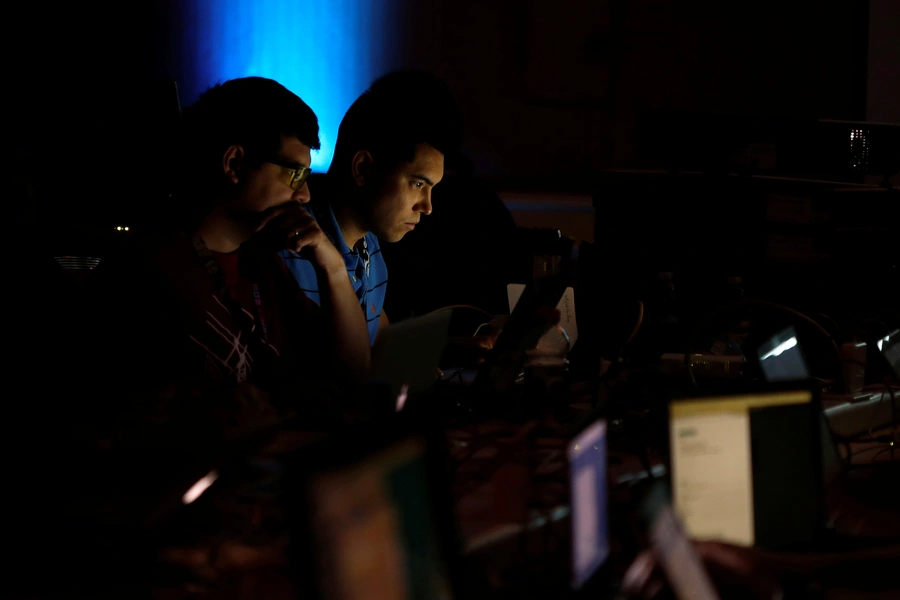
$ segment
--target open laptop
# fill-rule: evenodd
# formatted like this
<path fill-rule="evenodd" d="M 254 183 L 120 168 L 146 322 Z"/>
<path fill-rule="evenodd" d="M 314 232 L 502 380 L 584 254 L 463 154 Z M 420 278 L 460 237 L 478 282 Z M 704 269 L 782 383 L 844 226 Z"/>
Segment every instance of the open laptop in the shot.
<path fill-rule="evenodd" d="M 757 349 L 757 355 L 761 369 L 767 381 L 771 382 L 803 380 L 810 377 L 804 356 L 798 341 L 796 332 L 793 327 L 787 327 L 770 338 Z"/>
<path fill-rule="evenodd" d="M 570 349 L 574 346 L 578 338 L 578 330 L 576 316 L 574 297 L 574 289 L 571 287 L 567 287 L 564 292 L 556 307 L 560 312 L 560 325 L 566 332 L 569 339 Z M 510 314 L 513 313 L 526 288 L 526 284 L 518 284 L 510 283 L 507 287 L 507 294 Z"/>
<path fill-rule="evenodd" d="M 794 547 L 813 542 L 819 534 L 822 523 L 821 495 L 822 467 L 820 440 L 822 416 L 814 388 L 796 386 L 737 395 L 675 399 L 670 404 L 671 484 L 675 507 L 690 537 L 773 548 Z"/>
<path fill-rule="evenodd" d="M 607 497 L 606 422 L 602 419 L 596 419 L 589 422 L 569 443 L 567 449 L 570 477 L 571 540 L 571 589 L 578 590 L 585 586 L 605 563 L 609 554 L 609 547 Z"/>
<path fill-rule="evenodd" d="M 408 319 L 393 324 L 380 333 L 373 349 L 373 382 L 388 386 L 391 398 L 396 398 L 403 393 L 412 398 L 426 393 L 435 382 L 439 363 L 447 343 L 452 311 L 446 310 Z"/>
<path fill-rule="evenodd" d="M 459 597 L 458 577 L 455 573 L 456 542 L 446 466 L 437 435 L 413 428 L 399 414 L 389 421 L 341 433 L 289 458 L 284 492 L 285 506 L 293 540 L 289 551 L 300 597 L 336 600 L 378 599 L 383 600 L 431 599 L 446 600 Z"/>
<path fill-rule="evenodd" d="M 566 278 L 559 273 L 538 278 L 526 286 L 485 361 L 478 370 L 473 382 L 475 387 L 484 391 L 507 392 L 514 384 L 525 363 L 527 350 L 532 349 L 552 325 L 542 321 L 540 314 L 543 309 L 555 308 L 564 294 L 567 287 Z"/>
<path fill-rule="evenodd" d="M 514 384 L 523 367 L 526 358 L 525 351 L 534 347 L 549 328 L 545 323 L 541 323 L 538 314 L 541 309 L 557 307 L 567 288 L 566 280 L 561 275 L 555 274 L 539 278 L 517 293 L 512 312 L 481 366 L 474 368 L 451 368 L 444 371 L 443 380 L 449 383 L 457 382 L 466 385 L 472 385 L 483 391 L 505 392 Z"/>
<path fill-rule="evenodd" d="M 771 383 L 808 381 L 810 376 L 806 360 L 794 328 L 789 326 L 777 332 L 757 349 L 757 356 L 764 376 L 767 382 Z M 822 412 L 820 419 L 820 434 L 823 486 L 828 487 L 840 476 L 845 468 L 826 413 Z"/>
<path fill-rule="evenodd" d="M 887 366 L 888 375 L 900 380 L 900 329 L 895 329 L 887 335 L 881 338 L 875 340 L 874 345 L 877 349 L 882 361 L 882 367 Z"/>

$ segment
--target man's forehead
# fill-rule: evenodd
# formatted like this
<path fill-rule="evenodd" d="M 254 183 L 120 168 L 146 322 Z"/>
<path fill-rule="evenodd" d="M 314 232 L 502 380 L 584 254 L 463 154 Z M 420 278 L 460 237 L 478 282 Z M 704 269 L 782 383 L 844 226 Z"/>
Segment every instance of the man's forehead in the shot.
<path fill-rule="evenodd" d="M 407 163 L 408 166 L 415 168 L 424 168 L 428 166 L 443 168 L 444 160 L 444 154 L 432 146 L 427 144 L 419 144 L 416 148 L 415 156 L 411 162 Z"/>

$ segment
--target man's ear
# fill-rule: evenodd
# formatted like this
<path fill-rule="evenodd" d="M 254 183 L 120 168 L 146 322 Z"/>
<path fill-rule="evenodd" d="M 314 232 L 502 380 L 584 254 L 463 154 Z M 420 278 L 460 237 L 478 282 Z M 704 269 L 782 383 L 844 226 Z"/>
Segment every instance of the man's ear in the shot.
<path fill-rule="evenodd" d="M 370 152 L 365 150 L 359 150 L 353 157 L 351 165 L 351 175 L 358 186 L 363 186 L 371 179 L 374 166 L 374 160 Z"/>
<path fill-rule="evenodd" d="M 233 183 L 237 183 L 239 179 L 239 174 L 243 166 L 245 157 L 245 153 L 241 145 L 231 145 L 223 155 L 222 162 L 223 174 Z"/>

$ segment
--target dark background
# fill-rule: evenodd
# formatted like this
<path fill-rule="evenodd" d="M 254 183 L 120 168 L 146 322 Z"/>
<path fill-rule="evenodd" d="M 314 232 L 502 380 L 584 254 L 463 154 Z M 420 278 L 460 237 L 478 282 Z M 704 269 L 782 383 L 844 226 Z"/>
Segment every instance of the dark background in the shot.
<path fill-rule="evenodd" d="M 600 176 L 602 170 L 660 166 L 647 155 L 652 145 L 670 144 L 669 154 L 681 160 L 692 143 L 719 160 L 732 154 L 734 139 L 707 143 L 710 131 L 730 133 L 732 125 L 707 124 L 705 129 L 665 115 L 689 112 L 699 115 L 745 115 L 766 123 L 770 118 L 858 120 L 900 123 L 900 4 L 889 0 L 765 0 L 743 5 L 706 0 L 563 0 L 553 3 L 530 0 L 380 0 L 370 51 L 385 70 L 420 67 L 445 78 L 458 98 L 467 125 L 466 151 L 477 173 L 494 191 L 533 190 L 580 192 L 594 198 L 597 237 L 605 255 L 629 256 L 622 269 L 711 268 L 718 272 L 751 267 L 768 271 L 758 260 L 765 251 L 763 194 L 781 193 L 773 186 L 757 192 L 729 184 L 680 182 L 674 186 L 641 176 L 638 182 Z M 169 89 L 155 83 L 177 81 L 183 106 L 207 86 L 192 54 L 201 21 L 221 4 L 201 1 L 146 0 L 113 7 L 78 2 L 52 7 L 21 3 L 8 10 L 3 26 L 7 74 L 4 128 L 8 151 L 26 150 L 25 168 L 17 154 L 4 163 L 17 177 L 26 172 L 38 220 L 55 254 L 96 255 L 75 225 L 85 223 L 111 233 L 113 225 L 134 223 L 136 214 L 159 205 L 167 187 L 170 126 L 176 109 Z M 826 230 L 813 253 L 845 257 L 840 269 L 849 280 L 860 265 L 882 278 L 885 264 L 896 270 L 896 252 L 888 231 L 864 232 L 897 216 L 897 197 L 845 195 L 811 200 L 829 209 L 826 229 L 857 215 L 864 245 Z M 847 163 L 846 130 L 824 144 L 799 130 L 793 156 L 804 158 L 805 177 L 877 182 L 880 174 L 828 172 L 832 163 Z M 318 24 L 305 16 L 304 2 L 289 3 L 286 18 L 296 22 L 298 39 Z M 317 61 L 316 55 L 284 56 L 301 66 Z M 480 217 L 476 207 L 457 210 L 458 216 Z M 806 267 L 799 259 L 784 280 Z M 788 193 L 808 197 L 819 193 L 805 189 Z M 833 263 L 819 266 L 834 273 Z M 887 144 L 897 151 L 896 137 Z"/>
<path fill-rule="evenodd" d="M 431 2 L 384 0 L 377 6 L 385 14 L 374 51 L 389 68 L 426 68 L 445 78 L 458 96 L 468 126 L 468 151 L 481 175 L 522 187 L 538 172 L 552 177 L 584 179 L 600 168 L 640 166 L 638 142 L 645 109 L 671 109 L 718 113 L 899 122 L 898 31 L 900 7 L 890 0 L 764 0 L 740 6 L 708 0 L 644 0 L 564 0 L 552 4 L 533 0 L 438 0 Z M 9 123 L 17 127 L 46 127 L 50 122 L 62 121 L 43 143 L 62 145 L 71 151 L 79 142 L 72 134 L 83 117 L 130 98 L 117 92 L 126 83 L 173 78 L 188 95 L 206 85 L 185 51 L 204 3 L 146 0 L 114 8 L 82 2 L 45 7 L 35 3 L 12 8 L 4 21 L 5 54 L 11 85 L 7 89 Z M 120 133 L 122 147 L 139 145 L 146 132 L 138 118 Z M 303 21 L 303 2 L 297 2 L 298 37 L 317 24 Z M 285 60 L 316 61 L 314 55 Z"/>

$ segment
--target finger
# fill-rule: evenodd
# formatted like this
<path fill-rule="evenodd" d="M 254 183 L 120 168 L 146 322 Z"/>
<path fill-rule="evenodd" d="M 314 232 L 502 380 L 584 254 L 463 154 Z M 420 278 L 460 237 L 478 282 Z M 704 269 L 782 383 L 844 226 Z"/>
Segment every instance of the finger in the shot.
<path fill-rule="evenodd" d="M 284 216 L 294 214 L 299 210 L 304 212 L 301 205 L 296 202 L 290 202 L 268 208 L 260 213 L 253 214 L 253 218 L 255 222 L 254 229 L 255 233 L 261 231 L 274 221 L 276 221 Z"/>
<path fill-rule="evenodd" d="M 265 229 L 285 235 L 293 231 L 297 231 L 311 227 L 318 227 L 318 225 L 313 217 L 304 211 L 288 211 L 278 214 L 268 221 Z"/>
<path fill-rule="evenodd" d="M 291 232 L 286 236 L 285 243 L 285 248 L 299 253 L 303 248 L 316 245 L 321 241 L 322 231 L 317 227 L 307 227 L 309 228 L 296 230 Z"/>
<path fill-rule="evenodd" d="M 656 565 L 655 560 L 651 552 L 645 551 L 638 555 L 629 567 L 623 577 L 622 584 L 622 591 L 630 597 L 643 597 L 643 594 L 650 580 Z"/>

